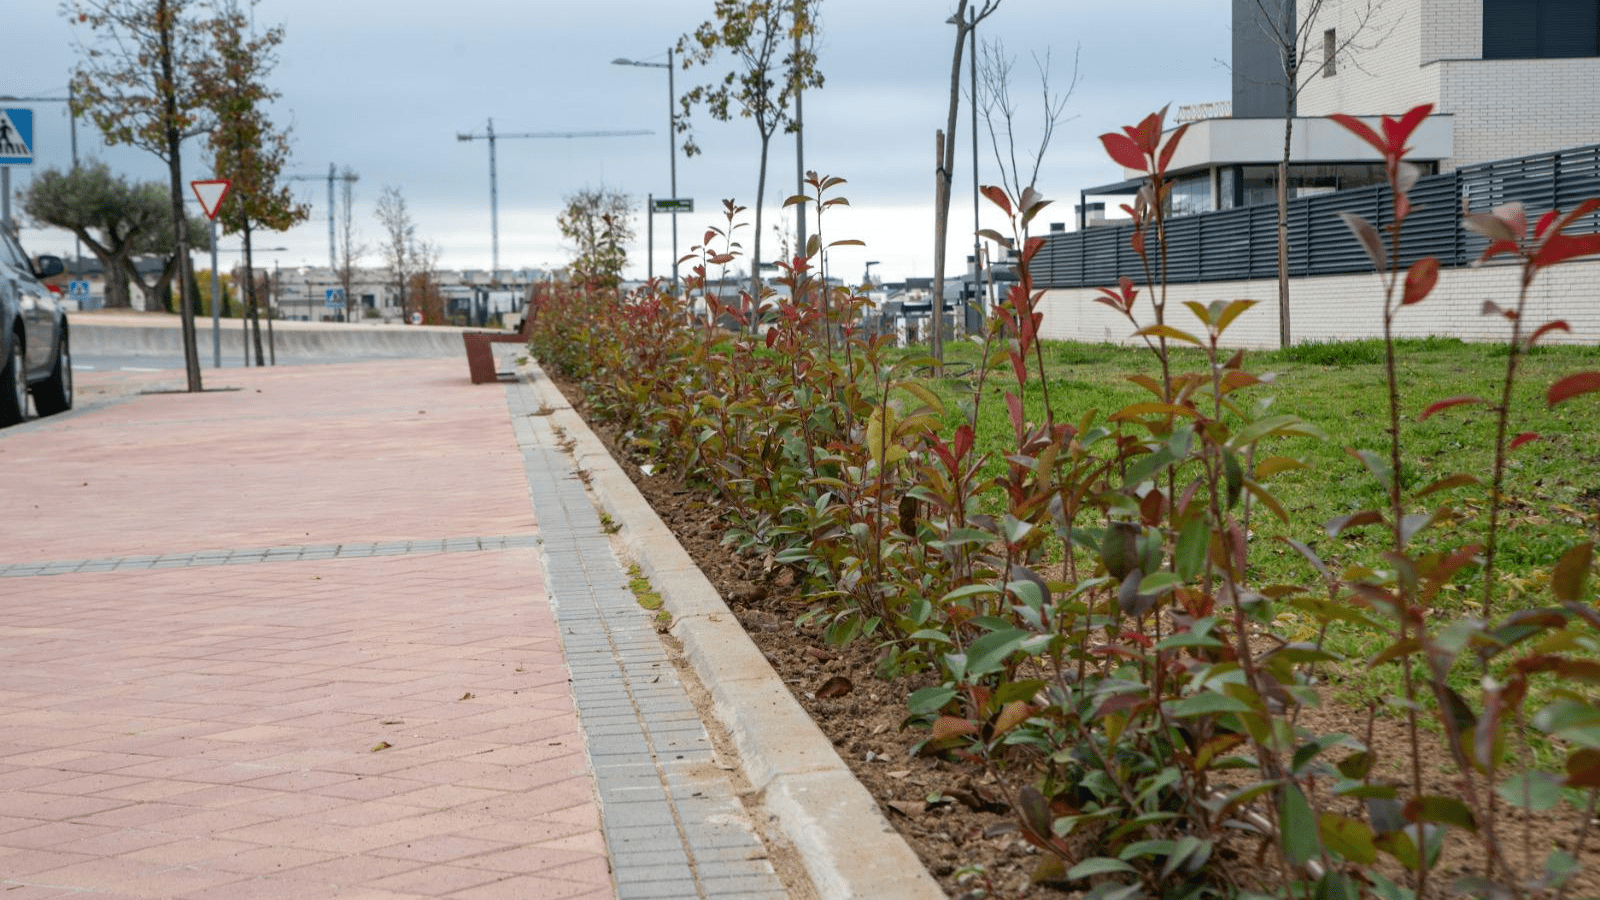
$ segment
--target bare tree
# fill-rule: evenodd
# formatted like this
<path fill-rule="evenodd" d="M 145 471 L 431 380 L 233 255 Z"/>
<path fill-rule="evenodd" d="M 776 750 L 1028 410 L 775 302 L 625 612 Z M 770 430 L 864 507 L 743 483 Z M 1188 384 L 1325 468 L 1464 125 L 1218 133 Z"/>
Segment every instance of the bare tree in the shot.
<path fill-rule="evenodd" d="M 971 12 L 969 16 L 969 0 L 959 0 L 958 8 L 947 21 L 957 28 L 952 61 L 948 112 L 946 128 L 938 133 L 936 155 L 936 192 L 932 310 L 933 314 L 932 349 L 935 359 L 943 363 L 944 278 L 950 207 L 953 183 L 957 125 L 961 95 L 960 83 L 961 65 L 967 40 L 976 26 L 996 10 L 1002 0 L 970 0 Z"/>
<path fill-rule="evenodd" d="M 1283 90 L 1284 143 L 1276 179 L 1280 348 L 1291 346 L 1288 268 L 1289 244 L 1287 221 L 1288 177 L 1294 119 L 1298 98 L 1308 82 L 1304 75 L 1316 73 L 1331 77 L 1342 67 L 1359 67 L 1358 54 L 1376 48 L 1387 34 L 1374 21 L 1385 0 L 1336 0 L 1331 4 L 1323 0 L 1254 0 L 1258 24 L 1273 46 L 1282 71 L 1279 83 Z M 1323 13 L 1350 10 L 1334 27 L 1328 27 Z"/>
<path fill-rule="evenodd" d="M 342 181 L 340 188 L 342 205 L 338 214 L 337 229 L 337 275 L 348 303 L 355 303 L 353 287 L 357 266 L 368 249 L 366 245 L 359 242 L 353 212 L 354 183 L 358 176 L 347 166 L 341 175 Z"/>
<path fill-rule="evenodd" d="M 1018 120 L 1022 109 L 1010 92 L 1015 59 L 1006 54 L 1003 41 L 985 41 L 978 65 L 978 104 L 1001 175 L 1001 184 L 1012 197 L 1020 197 L 1024 189 L 1035 187 L 1039 170 L 1056 128 L 1065 118 L 1066 106 L 1073 94 L 1079 79 L 1079 62 L 1081 49 L 1075 50 L 1071 77 L 1064 91 L 1056 92 L 1051 85 L 1051 53 L 1047 49 L 1042 59 L 1036 54 L 1032 57 L 1039 77 L 1041 104 L 1037 147 L 1029 152 L 1031 166 L 1025 171 L 1018 159 Z"/>
<path fill-rule="evenodd" d="M 396 288 L 403 317 L 409 323 L 411 310 L 407 302 L 408 283 L 417 266 L 414 256 L 416 246 L 415 226 L 399 188 L 386 185 L 381 190 L 374 214 L 384 232 L 384 239 L 378 248 L 390 275 L 390 284 Z"/>

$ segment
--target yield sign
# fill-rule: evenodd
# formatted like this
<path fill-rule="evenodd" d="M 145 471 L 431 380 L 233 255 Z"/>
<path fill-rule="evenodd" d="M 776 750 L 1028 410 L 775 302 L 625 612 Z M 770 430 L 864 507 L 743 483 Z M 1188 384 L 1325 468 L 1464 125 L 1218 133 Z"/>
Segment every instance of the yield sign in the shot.
<path fill-rule="evenodd" d="M 231 186 L 231 180 L 197 180 L 191 182 L 191 188 L 199 200 L 205 212 L 209 219 L 215 220 L 221 202 L 228 192 Z"/>

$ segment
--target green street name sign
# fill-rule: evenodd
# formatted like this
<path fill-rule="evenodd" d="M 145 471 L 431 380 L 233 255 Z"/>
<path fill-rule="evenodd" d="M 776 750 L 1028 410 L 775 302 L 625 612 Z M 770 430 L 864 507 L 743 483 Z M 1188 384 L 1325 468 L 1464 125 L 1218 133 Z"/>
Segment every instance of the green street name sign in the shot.
<path fill-rule="evenodd" d="M 692 198 L 665 198 L 663 199 L 653 199 L 652 204 L 652 211 L 656 213 L 670 213 L 679 212 L 692 213 L 694 209 L 694 202 Z"/>

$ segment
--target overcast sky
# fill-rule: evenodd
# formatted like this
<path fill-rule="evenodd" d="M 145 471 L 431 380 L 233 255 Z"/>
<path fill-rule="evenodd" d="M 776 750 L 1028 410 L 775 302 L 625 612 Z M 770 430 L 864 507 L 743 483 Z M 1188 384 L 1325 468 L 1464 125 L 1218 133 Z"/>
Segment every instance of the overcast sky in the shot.
<path fill-rule="evenodd" d="M 287 233 L 257 235 L 256 246 L 288 249 L 257 254 L 258 265 L 328 264 L 328 164 L 358 172 L 354 206 L 363 241 L 375 246 L 381 233 L 372 211 L 382 186 L 402 191 L 421 237 L 440 246 L 445 268 L 488 268 L 491 260 L 489 149 L 486 141 L 459 142 L 458 132 L 483 133 L 490 117 L 498 134 L 650 129 L 651 136 L 497 140 L 500 267 L 559 267 L 570 256 L 554 224 L 564 196 L 583 188 L 614 188 L 638 199 L 669 195 L 667 70 L 612 65 L 617 57 L 664 63 L 668 46 L 711 14 L 712 0 L 462 0 L 429 4 L 375 0 L 260 0 L 256 22 L 287 29 L 270 83 L 281 93 L 275 116 L 292 130 L 292 173 L 313 177 L 292 185 L 313 216 Z M 865 248 L 838 248 L 830 258 L 830 272 L 857 282 L 872 259 L 874 274 L 889 281 L 932 274 L 934 136 L 945 122 L 954 27 L 946 23 L 955 0 L 822 0 L 820 66 L 827 84 L 804 98 L 806 168 L 847 179 L 848 208 L 836 207 L 823 222 L 827 239 L 860 238 Z M 1041 220 L 1070 221 L 1080 188 L 1119 180 L 1122 171 L 1103 156 L 1097 137 L 1157 108 L 1228 99 L 1229 5 L 1225 0 L 1005 0 L 978 32 L 1016 58 L 1013 93 L 1021 106 L 1019 146 L 1036 147 L 1040 112 L 1035 56 L 1051 53 L 1054 88 L 1064 87 L 1079 52 L 1079 82 L 1041 168 L 1038 187 L 1057 204 Z M 677 162 L 678 195 L 695 200 L 695 214 L 680 217 L 679 245 L 685 253 L 718 218 L 724 198 L 753 207 L 760 145 L 752 122 L 716 123 L 699 110 L 692 121 L 703 153 Z M 0 32 L 0 96 L 64 97 L 79 41 L 95 41 L 93 32 L 69 24 L 52 0 L 19 0 Z M 35 110 L 35 166 L 12 169 L 13 190 L 26 190 L 33 172 L 72 164 L 66 104 L 1 102 Z M 972 247 L 970 116 L 962 104 L 949 270 L 959 270 Z M 107 147 L 89 121 L 81 120 L 77 128 L 80 159 L 98 158 L 132 179 L 166 181 L 163 164 L 142 150 Z M 766 203 L 768 223 L 785 215 L 780 201 L 796 191 L 794 138 L 774 139 Z M 71 253 L 71 236 L 31 226 L 12 200 L 30 253 Z M 670 216 L 655 218 L 655 273 L 669 269 Z M 674 72 L 678 93 L 727 70 L 721 59 L 713 67 Z M 185 181 L 211 176 L 197 139 L 186 145 Z M 644 276 L 646 222 L 641 213 L 627 275 Z M 979 181 L 998 181 L 994 154 L 984 133 L 980 142 Z M 984 209 L 983 228 L 1002 225 Z M 768 227 L 762 251 L 774 246 Z"/>

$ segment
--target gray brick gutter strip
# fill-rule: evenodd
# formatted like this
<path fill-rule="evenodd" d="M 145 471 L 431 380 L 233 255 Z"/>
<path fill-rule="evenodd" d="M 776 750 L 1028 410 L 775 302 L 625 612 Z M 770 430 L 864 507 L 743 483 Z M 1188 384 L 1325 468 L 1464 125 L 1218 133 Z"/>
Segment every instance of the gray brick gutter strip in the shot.
<path fill-rule="evenodd" d="M 672 632 L 682 643 L 688 661 L 713 698 L 715 716 L 732 737 L 743 772 L 786 839 L 795 847 L 821 897 L 860 900 L 933 900 L 946 896 L 908 845 L 889 824 L 873 800 L 744 631 L 717 592 L 589 428 L 543 372 L 530 363 L 521 382 L 507 390 L 532 390 L 541 410 L 550 409 L 549 422 L 570 440 L 577 467 L 589 473 L 589 488 L 620 530 L 617 535 L 674 617 Z"/>

